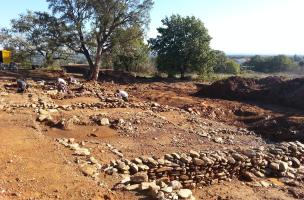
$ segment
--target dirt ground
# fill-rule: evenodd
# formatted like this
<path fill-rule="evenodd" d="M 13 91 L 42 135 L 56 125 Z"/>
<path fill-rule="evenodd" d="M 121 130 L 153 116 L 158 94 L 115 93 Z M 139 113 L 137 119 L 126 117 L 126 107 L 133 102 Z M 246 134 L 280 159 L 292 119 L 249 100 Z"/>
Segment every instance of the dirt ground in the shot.
<path fill-rule="evenodd" d="M 129 84 L 122 84 L 109 81 L 97 83 L 84 83 L 84 90 L 91 92 L 80 92 L 76 95 L 67 96 L 63 98 L 46 93 L 52 86 L 40 86 L 35 80 L 44 79 L 53 82 L 59 74 L 45 72 L 41 73 L 26 72 L 31 86 L 27 92 L 22 94 L 16 92 L 15 79 L 22 75 L 0 72 L 0 135 L 1 139 L 0 148 L 0 199 L 97 199 L 126 200 L 149 199 L 143 194 L 126 191 L 114 190 L 113 186 L 123 178 L 118 174 L 111 176 L 101 172 L 97 181 L 83 174 L 72 151 L 56 142 L 56 138 L 73 138 L 91 151 L 93 156 L 103 165 L 119 157 L 108 146 L 116 147 L 126 158 L 130 159 L 140 156 L 157 156 L 175 152 L 188 152 L 189 150 L 230 149 L 257 147 L 284 140 L 296 140 L 304 141 L 303 137 L 304 111 L 297 109 L 250 102 L 244 102 L 205 98 L 201 98 L 194 95 L 199 89 L 198 84 L 194 82 L 162 81 L 154 82 L 140 82 Z M 237 180 L 195 189 L 194 196 L 198 199 L 210 200 L 235 199 L 244 200 L 269 199 L 301 199 L 300 193 L 304 191 L 304 184 L 292 187 L 285 185 L 274 178 L 267 182 L 273 183 L 271 187 L 257 187 L 250 183 Z M 100 97 L 112 96 L 116 89 L 125 89 L 130 95 L 130 102 L 138 104 L 145 102 L 155 102 L 161 105 L 168 105 L 170 109 L 160 112 L 154 112 L 148 109 L 136 108 L 101 108 L 93 109 L 79 106 L 69 110 L 59 109 L 51 115 L 56 119 L 63 119 L 76 118 L 82 123 L 75 123 L 65 129 L 59 129 L 37 121 L 37 112 L 35 107 L 25 106 L 37 103 L 40 98 L 45 102 L 59 106 L 93 104 L 101 101 Z M 109 119 L 111 123 L 121 119 L 127 122 L 128 127 L 101 126 L 92 122 L 92 116 L 101 115 Z M 80 91 L 75 85 L 74 92 Z M 217 142 L 216 138 L 221 138 L 222 142 Z M 95 95 L 99 92 L 103 95 Z"/>

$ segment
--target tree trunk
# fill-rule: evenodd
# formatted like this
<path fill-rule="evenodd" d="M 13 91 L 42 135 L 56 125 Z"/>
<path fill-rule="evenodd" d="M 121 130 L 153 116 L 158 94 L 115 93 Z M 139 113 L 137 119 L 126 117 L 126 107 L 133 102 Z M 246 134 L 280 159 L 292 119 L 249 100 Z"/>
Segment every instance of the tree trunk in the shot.
<path fill-rule="evenodd" d="M 89 65 L 90 70 L 88 74 L 86 74 L 86 79 L 92 80 L 92 73 L 94 70 L 95 66 L 87 49 L 85 48 L 83 48 L 83 52 L 82 52 L 86 58 Z"/>
<path fill-rule="evenodd" d="M 51 57 L 50 55 L 46 55 L 45 62 L 45 66 L 48 67 L 53 65 L 54 64 L 54 60 L 51 54 Z"/>
<path fill-rule="evenodd" d="M 98 80 L 99 72 L 99 64 L 95 63 L 95 64 L 92 70 L 91 71 L 91 75 L 90 80 L 97 81 Z"/>
<path fill-rule="evenodd" d="M 91 72 L 91 80 L 96 81 L 98 80 L 100 68 L 99 67 L 101 60 L 101 55 L 99 54 L 97 54 L 95 59 L 95 63 L 93 68 Z"/>

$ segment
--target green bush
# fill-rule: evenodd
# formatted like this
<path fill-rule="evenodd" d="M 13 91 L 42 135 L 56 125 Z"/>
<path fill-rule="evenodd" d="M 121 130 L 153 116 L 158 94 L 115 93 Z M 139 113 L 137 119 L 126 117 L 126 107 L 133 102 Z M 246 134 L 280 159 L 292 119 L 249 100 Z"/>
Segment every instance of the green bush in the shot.
<path fill-rule="evenodd" d="M 225 73 L 234 74 L 239 74 L 240 72 L 240 65 L 236 62 L 233 60 L 227 60 L 225 64 L 226 64 L 226 66 Z"/>
<path fill-rule="evenodd" d="M 219 65 L 215 67 L 215 72 L 218 73 L 230 74 L 234 74 L 236 75 L 240 73 L 240 65 L 233 60 L 227 60 L 221 65 Z"/>

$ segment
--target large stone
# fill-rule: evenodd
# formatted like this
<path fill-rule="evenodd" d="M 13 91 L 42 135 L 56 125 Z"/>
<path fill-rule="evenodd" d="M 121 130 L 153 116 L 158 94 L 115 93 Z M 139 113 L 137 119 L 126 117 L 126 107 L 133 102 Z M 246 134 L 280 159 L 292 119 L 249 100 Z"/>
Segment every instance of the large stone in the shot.
<path fill-rule="evenodd" d="M 235 153 L 233 154 L 232 155 L 232 156 L 235 160 L 240 161 L 244 161 L 245 159 L 241 154 Z"/>
<path fill-rule="evenodd" d="M 197 152 L 193 150 L 190 151 L 190 156 L 192 156 L 194 158 L 199 158 L 200 154 Z"/>
<path fill-rule="evenodd" d="M 255 179 L 254 173 L 253 175 L 251 172 L 245 171 L 247 172 L 245 172 L 242 174 L 243 178 L 247 181 L 254 181 Z"/>
<path fill-rule="evenodd" d="M 279 171 L 282 172 L 287 172 L 288 168 L 289 168 L 287 163 L 285 162 L 280 162 L 279 165 Z"/>
<path fill-rule="evenodd" d="M 193 161 L 195 165 L 200 165 L 198 166 L 203 165 L 206 163 L 204 161 L 198 158 L 194 158 Z"/>
<path fill-rule="evenodd" d="M 150 195 L 154 198 L 156 198 L 160 189 L 160 187 L 156 185 L 150 185 L 148 190 Z"/>
<path fill-rule="evenodd" d="M 117 169 L 120 171 L 124 172 L 129 171 L 130 167 L 123 162 L 121 161 L 117 161 Z"/>
<path fill-rule="evenodd" d="M 160 172 L 170 171 L 174 168 L 170 167 L 163 167 L 159 168 L 155 171 L 159 173 Z"/>
<path fill-rule="evenodd" d="M 138 166 L 137 164 L 139 171 L 146 171 L 150 169 L 147 165 L 142 164 L 139 164 Z"/>
<path fill-rule="evenodd" d="M 272 164 L 271 162 L 269 166 L 270 168 L 271 169 L 275 171 L 279 171 L 279 164 L 277 163 L 272 162 Z"/>
<path fill-rule="evenodd" d="M 161 187 L 157 186 L 155 182 L 142 182 L 141 184 L 140 182 L 139 190 L 143 191 L 144 190 L 148 190 L 150 188 L 154 188 L 159 190 L 160 188 Z"/>
<path fill-rule="evenodd" d="M 292 159 L 291 157 L 292 166 L 296 168 L 299 168 L 301 165 L 301 163 L 297 158 L 293 157 Z"/>
<path fill-rule="evenodd" d="M 100 124 L 98 125 L 105 126 L 110 125 L 109 119 L 107 118 L 101 118 L 98 123 Z"/>
<path fill-rule="evenodd" d="M 90 155 L 90 151 L 88 149 L 84 148 L 77 148 L 74 153 L 75 155 L 82 156 L 89 156 Z"/>
<path fill-rule="evenodd" d="M 84 175 L 92 177 L 96 176 L 98 173 L 96 167 L 95 167 L 92 165 L 85 165 L 81 167 L 81 170 Z"/>
<path fill-rule="evenodd" d="M 191 197 L 192 195 L 192 191 L 189 189 L 180 189 L 177 193 L 179 197 L 184 198 L 182 199 L 187 199 Z"/>
<path fill-rule="evenodd" d="M 139 170 L 138 166 L 136 164 L 132 163 L 128 166 L 130 167 L 130 171 L 133 173 L 137 173 Z"/>
<path fill-rule="evenodd" d="M 146 182 L 148 181 L 148 177 L 147 173 L 142 172 L 138 172 L 140 173 L 137 173 L 132 176 L 131 177 L 131 182 L 135 183 L 139 183 Z"/>
<path fill-rule="evenodd" d="M 179 181 L 175 180 L 174 180 L 170 182 L 170 186 L 174 189 L 172 190 L 178 190 L 182 188 L 183 187 L 181 183 Z"/>

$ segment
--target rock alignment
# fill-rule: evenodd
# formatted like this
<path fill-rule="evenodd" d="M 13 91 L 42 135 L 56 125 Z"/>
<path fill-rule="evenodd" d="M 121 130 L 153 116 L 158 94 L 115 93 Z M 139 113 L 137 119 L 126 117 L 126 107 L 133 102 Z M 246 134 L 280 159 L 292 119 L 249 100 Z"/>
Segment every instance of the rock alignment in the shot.
<path fill-rule="evenodd" d="M 140 190 L 141 184 L 147 182 L 161 182 L 172 185 L 172 181 L 177 181 L 181 184 L 183 188 L 189 188 L 200 187 L 217 183 L 223 181 L 229 181 L 234 178 L 238 178 L 249 181 L 252 181 L 259 178 L 272 177 L 282 178 L 285 180 L 299 181 L 304 179 L 304 144 L 297 141 L 295 142 L 285 142 L 267 146 L 266 148 L 262 147 L 254 149 L 240 150 L 206 151 L 196 152 L 198 151 L 191 151 L 188 153 L 177 153 L 167 154 L 161 158 L 143 156 L 132 160 L 124 159 L 113 161 L 105 167 L 104 171 L 109 174 L 115 173 L 130 174 L 132 179 L 133 176 L 141 176 L 141 181 L 132 182 L 125 188 L 135 190 Z M 157 184 L 158 187 L 154 187 L 153 193 L 155 198 L 162 199 L 175 199 L 166 195 L 169 190 L 157 189 L 160 185 Z M 193 195 L 189 195 L 189 199 L 193 199 Z M 179 195 L 178 191 L 174 194 Z"/>

